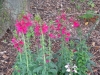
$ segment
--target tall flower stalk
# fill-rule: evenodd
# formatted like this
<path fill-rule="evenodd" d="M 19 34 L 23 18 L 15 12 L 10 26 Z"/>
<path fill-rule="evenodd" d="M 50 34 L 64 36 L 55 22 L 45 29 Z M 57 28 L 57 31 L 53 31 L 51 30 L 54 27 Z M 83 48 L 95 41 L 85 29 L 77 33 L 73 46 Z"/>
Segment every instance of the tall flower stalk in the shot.
<path fill-rule="evenodd" d="M 46 58 L 45 53 L 45 48 L 44 37 L 43 32 L 42 34 L 42 40 L 41 38 L 42 42 L 42 46 L 43 54 L 43 59 L 44 63 L 43 61 L 44 65 L 44 69 L 46 70 L 46 64 L 45 66 L 46 62 Z"/>
<path fill-rule="evenodd" d="M 16 41 L 15 37 L 14 39 L 13 37 L 12 42 L 14 44 L 15 48 L 18 48 L 16 49 L 20 52 L 19 56 L 20 54 L 20 63 L 24 63 L 23 62 L 22 56 L 25 51 L 26 60 L 27 72 L 28 74 L 29 68 L 29 57 L 28 59 L 29 56 L 27 50 L 28 49 L 26 43 L 25 36 L 27 33 L 30 27 L 31 26 L 32 26 L 31 16 L 28 12 L 28 14 L 21 16 L 23 17 L 19 20 L 17 20 L 15 25 L 17 34 L 18 37 L 16 38 L 19 38 L 23 41 Z M 21 43 L 23 46 L 20 46 Z M 19 65 L 18 67 L 20 67 Z"/>
<path fill-rule="evenodd" d="M 23 33 L 23 38 L 24 44 L 24 48 L 26 59 L 27 71 L 28 73 L 29 68 L 29 64 L 28 61 L 29 63 L 28 58 L 29 60 L 28 56 L 29 56 L 27 53 L 27 49 L 25 39 L 25 37 Z"/>

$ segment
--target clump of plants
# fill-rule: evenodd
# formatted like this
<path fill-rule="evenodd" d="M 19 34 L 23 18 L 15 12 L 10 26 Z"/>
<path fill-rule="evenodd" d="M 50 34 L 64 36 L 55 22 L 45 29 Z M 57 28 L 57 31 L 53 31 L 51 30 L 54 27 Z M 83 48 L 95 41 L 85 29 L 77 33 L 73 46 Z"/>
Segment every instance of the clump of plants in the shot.
<path fill-rule="evenodd" d="M 14 46 L 18 51 L 17 57 L 16 58 L 16 62 L 15 62 L 13 67 L 14 71 L 13 71 L 12 75 L 87 75 L 87 71 L 92 70 L 91 67 L 93 64 L 93 63 L 90 59 L 91 57 L 89 52 L 89 48 L 86 43 L 86 40 L 82 38 L 82 35 L 78 36 L 81 38 L 77 40 L 73 40 L 71 39 L 72 35 L 68 28 L 67 27 L 68 24 L 72 24 L 72 28 L 74 28 L 78 33 L 76 34 L 79 34 L 80 27 L 80 23 L 76 20 L 73 18 L 67 18 L 67 16 L 65 12 L 63 12 L 59 15 L 58 15 L 56 19 L 49 24 L 44 21 L 43 22 L 41 18 L 39 15 L 35 15 L 34 20 L 32 20 L 32 15 L 28 13 L 29 14 L 23 14 L 23 16 L 21 18 L 17 20 L 15 25 L 16 29 L 16 30 L 14 34 L 15 36 L 12 38 L 12 42 Z M 60 47 L 55 54 L 52 49 L 52 41 L 56 41 L 54 40 L 60 40 Z M 35 45 L 36 49 L 36 50 L 34 53 L 30 48 L 31 44 L 30 40 L 32 37 L 34 41 L 35 39 L 39 43 Z"/>

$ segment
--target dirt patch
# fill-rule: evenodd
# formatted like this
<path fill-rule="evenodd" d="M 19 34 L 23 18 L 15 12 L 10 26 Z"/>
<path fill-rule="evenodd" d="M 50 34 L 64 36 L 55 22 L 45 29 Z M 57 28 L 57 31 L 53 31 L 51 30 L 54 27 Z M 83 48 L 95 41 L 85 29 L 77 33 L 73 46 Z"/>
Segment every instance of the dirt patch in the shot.
<path fill-rule="evenodd" d="M 96 7 L 92 8 L 89 6 L 88 6 L 87 2 L 88 0 L 85 2 L 79 2 L 79 0 L 75 0 L 75 2 L 71 2 L 71 0 L 28 0 L 30 12 L 33 14 L 33 18 L 36 13 L 39 13 L 43 20 L 44 21 L 49 22 L 50 20 L 54 20 L 56 17 L 60 12 L 61 11 L 66 11 L 67 15 L 70 16 L 76 17 L 82 14 L 88 10 L 90 10 L 99 11 L 100 3 L 100 1 L 98 0 L 94 0 L 95 6 Z M 13 71 L 12 67 L 15 61 L 16 55 L 17 55 L 17 51 L 14 49 L 12 43 L 11 45 L 12 33 L 9 29 L 5 34 L 0 41 L 0 75 L 11 75 L 12 71 Z M 87 42 L 89 46 L 93 46 L 92 47 L 90 50 L 90 52 L 94 55 L 92 59 L 96 63 L 96 67 L 93 67 L 93 69 L 94 75 L 99 75 L 100 73 L 100 41 L 99 43 L 100 39 L 100 23 L 99 26 L 98 25 L 94 31 L 93 30 L 88 40 L 87 41 L 89 42 Z M 95 25 L 95 23 L 89 22 L 89 23 L 86 27 L 85 22 L 84 20 L 80 20 L 81 24 L 81 27 L 83 31 L 83 33 L 88 33 L 88 32 L 93 25 Z M 54 41 L 53 44 L 54 42 L 52 49 L 52 50 L 56 52 L 56 51 L 59 47 L 59 41 Z M 32 45 L 31 49 L 34 50 L 33 47 L 35 42 L 33 41 L 32 40 Z M 80 7 L 79 9 L 77 6 L 78 4 Z M 91 73 L 87 74 L 90 75 L 90 74 Z"/>

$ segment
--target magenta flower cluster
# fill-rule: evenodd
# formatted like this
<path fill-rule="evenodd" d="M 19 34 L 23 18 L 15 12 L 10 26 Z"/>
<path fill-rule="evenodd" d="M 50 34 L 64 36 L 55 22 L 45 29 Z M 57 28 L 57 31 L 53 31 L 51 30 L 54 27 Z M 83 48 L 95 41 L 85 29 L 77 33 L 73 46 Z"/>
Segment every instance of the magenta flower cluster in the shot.
<path fill-rule="evenodd" d="M 18 34 L 21 33 L 26 34 L 30 26 L 32 26 L 31 15 L 32 14 L 27 13 L 29 14 L 23 15 L 23 16 L 21 20 L 19 22 L 17 19 L 15 26 L 16 26 L 16 30 Z"/>
<path fill-rule="evenodd" d="M 23 34 L 26 34 L 27 33 L 30 26 L 32 26 L 33 22 L 31 20 L 31 14 L 28 13 L 28 14 L 22 16 L 22 19 L 18 20 L 17 20 L 15 25 L 17 34 L 19 36 Z M 19 40 L 14 37 L 13 36 L 12 42 L 15 48 L 21 53 L 22 51 L 22 47 L 24 44 L 25 43 L 21 40 Z"/>
<path fill-rule="evenodd" d="M 21 40 L 17 40 L 16 38 L 13 38 L 12 41 L 13 44 L 16 49 L 21 53 L 22 53 L 22 48 L 24 44 L 25 43 Z"/>
<path fill-rule="evenodd" d="M 42 24 L 42 25 L 37 22 L 34 22 L 35 26 L 34 24 L 35 27 L 34 28 L 35 36 L 40 36 L 42 34 L 46 34 L 48 31 L 48 25 L 45 23 Z"/>
<path fill-rule="evenodd" d="M 71 36 L 71 32 L 70 34 L 69 30 L 67 30 L 67 26 L 65 25 L 67 25 L 67 21 L 71 22 L 72 23 L 74 28 L 76 28 L 80 26 L 80 23 L 76 20 L 75 20 L 72 18 L 71 17 L 68 21 L 67 18 L 66 13 L 64 12 L 62 13 L 60 13 L 62 14 L 58 16 L 52 25 L 47 25 L 46 22 L 40 23 L 39 23 L 36 21 L 32 22 L 31 18 L 31 14 L 28 13 L 28 14 L 22 16 L 22 19 L 18 20 L 17 20 L 15 25 L 18 36 L 20 34 L 26 34 L 28 31 L 29 27 L 33 25 L 34 29 L 33 27 L 35 37 L 36 36 L 41 36 L 39 35 L 44 34 L 45 36 L 45 34 L 51 38 L 51 39 L 55 39 L 59 38 L 64 37 L 65 41 L 68 42 Z M 12 40 L 13 45 L 14 43 L 15 48 L 17 48 L 20 53 L 21 51 L 21 49 L 19 45 L 18 47 L 18 43 L 20 46 L 20 43 L 18 42 L 21 42 L 16 39 L 14 37 Z"/>

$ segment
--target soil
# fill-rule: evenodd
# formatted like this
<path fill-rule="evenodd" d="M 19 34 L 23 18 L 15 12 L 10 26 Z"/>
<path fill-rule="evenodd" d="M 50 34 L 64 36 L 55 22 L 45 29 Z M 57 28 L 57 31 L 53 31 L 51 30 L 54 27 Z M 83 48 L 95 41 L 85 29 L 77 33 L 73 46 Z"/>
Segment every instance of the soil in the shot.
<path fill-rule="evenodd" d="M 73 17 L 77 17 L 84 13 L 88 10 L 92 10 L 99 13 L 100 15 L 100 9 L 99 11 L 100 4 L 100 0 L 93 0 L 93 1 L 95 5 L 93 8 L 88 5 L 88 0 L 87 0 L 84 2 L 79 2 L 79 0 L 75 0 L 73 3 L 71 0 L 28 0 L 29 11 L 33 14 L 33 18 L 36 13 L 39 13 L 41 17 L 43 20 L 44 21 L 49 22 L 50 20 L 54 20 L 57 15 L 58 15 L 60 11 L 66 11 L 68 17 L 73 16 Z M 0 75 L 11 75 L 11 74 L 13 70 L 13 68 L 12 67 L 15 61 L 17 53 L 17 52 L 16 48 L 15 50 L 11 42 L 12 37 L 13 37 L 12 33 L 10 29 L 8 29 L 5 34 L 2 38 L 1 40 L 0 38 Z M 90 60 L 92 60 L 97 64 L 95 65 L 97 66 L 93 67 L 93 71 L 94 75 L 100 75 L 100 22 L 96 27 L 91 33 L 87 40 L 87 44 L 90 46 L 91 46 L 90 52 L 93 54 L 93 58 Z M 91 28 L 95 26 L 96 21 L 94 22 L 90 20 L 86 21 L 83 20 L 85 19 L 79 19 L 80 21 L 82 30 L 84 34 L 87 34 Z M 55 53 L 59 48 L 59 41 L 54 41 L 52 49 Z M 86 22 L 90 23 L 87 25 L 85 25 Z M 90 71 L 88 74 L 89 75 L 91 75 Z M 31 47 L 33 51 L 34 50 L 33 47 Z M 77 5 L 79 5 L 78 9 L 77 6 Z M 34 41 L 33 44 L 34 46 Z"/>

